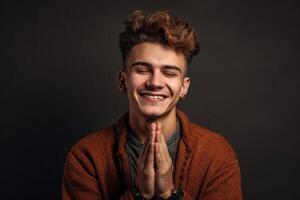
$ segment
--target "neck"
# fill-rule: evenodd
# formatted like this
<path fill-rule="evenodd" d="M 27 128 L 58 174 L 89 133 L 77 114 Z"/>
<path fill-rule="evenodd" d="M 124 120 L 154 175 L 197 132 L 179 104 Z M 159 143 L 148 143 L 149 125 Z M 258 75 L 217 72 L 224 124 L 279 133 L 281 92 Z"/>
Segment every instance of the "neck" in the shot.
<path fill-rule="evenodd" d="M 139 141 L 143 143 L 147 140 L 147 138 L 150 133 L 150 124 L 154 122 L 158 122 L 161 123 L 162 131 L 162 133 L 167 141 L 176 130 L 176 110 L 175 108 L 165 115 L 155 119 L 147 117 L 139 113 L 133 112 L 129 110 L 129 125 L 131 129 L 132 129 Z"/>

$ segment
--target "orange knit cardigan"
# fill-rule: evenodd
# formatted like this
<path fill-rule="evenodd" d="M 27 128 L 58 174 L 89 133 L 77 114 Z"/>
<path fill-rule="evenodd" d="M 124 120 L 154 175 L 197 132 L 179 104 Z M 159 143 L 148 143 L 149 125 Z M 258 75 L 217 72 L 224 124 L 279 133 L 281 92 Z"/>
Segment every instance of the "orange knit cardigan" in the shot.
<path fill-rule="evenodd" d="M 134 200 L 131 191 L 131 180 L 129 160 L 125 150 L 126 132 L 126 128 L 125 124 L 128 119 L 128 113 L 119 119 L 116 124 L 89 135 L 82 139 L 72 147 L 66 159 L 62 188 L 62 192 L 63 200 L 106 200 L 110 199 L 129 200 Z M 184 193 L 184 200 L 200 199 L 203 200 L 241 200 L 242 196 L 239 164 L 235 154 L 229 143 L 221 136 L 200 126 L 190 122 L 183 112 L 177 110 L 177 115 L 182 126 L 182 137 L 179 143 L 174 171 L 174 185 L 183 189 Z"/>

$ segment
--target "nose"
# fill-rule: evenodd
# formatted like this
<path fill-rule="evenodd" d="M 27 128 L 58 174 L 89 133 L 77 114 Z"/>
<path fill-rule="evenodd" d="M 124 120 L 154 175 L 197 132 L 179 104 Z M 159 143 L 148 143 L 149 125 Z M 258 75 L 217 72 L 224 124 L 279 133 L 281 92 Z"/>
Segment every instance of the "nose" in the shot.
<path fill-rule="evenodd" d="M 163 80 L 162 80 L 163 78 L 160 73 L 159 71 L 153 71 L 153 72 L 149 77 L 148 81 L 146 83 L 146 87 L 149 89 L 159 89 L 163 88 Z"/>

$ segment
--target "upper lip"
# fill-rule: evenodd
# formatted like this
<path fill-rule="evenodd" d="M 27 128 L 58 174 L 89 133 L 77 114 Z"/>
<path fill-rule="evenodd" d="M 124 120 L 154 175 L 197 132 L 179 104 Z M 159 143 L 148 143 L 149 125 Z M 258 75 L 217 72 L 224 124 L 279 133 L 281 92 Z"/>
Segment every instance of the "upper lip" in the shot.
<path fill-rule="evenodd" d="M 165 98 L 169 96 L 168 95 L 164 93 L 159 93 L 161 92 L 157 93 L 159 92 L 142 92 L 144 91 L 140 92 L 140 94 L 144 96 L 144 95 L 155 96 L 161 96 Z"/>

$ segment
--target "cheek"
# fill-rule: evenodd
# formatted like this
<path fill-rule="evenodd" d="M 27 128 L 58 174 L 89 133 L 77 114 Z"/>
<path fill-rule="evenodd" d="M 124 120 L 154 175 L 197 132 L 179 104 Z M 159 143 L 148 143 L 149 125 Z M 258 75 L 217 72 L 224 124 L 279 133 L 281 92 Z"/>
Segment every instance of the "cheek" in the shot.
<path fill-rule="evenodd" d="M 170 89 L 171 89 L 174 94 L 174 95 L 179 94 L 181 93 L 182 89 L 182 83 L 180 79 L 180 81 L 176 80 L 172 81 L 170 81 L 169 84 Z"/>
<path fill-rule="evenodd" d="M 133 91 L 143 86 L 144 81 L 143 77 L 133 74 L 129 76 L 127 80 L 128 89 Z"/>

